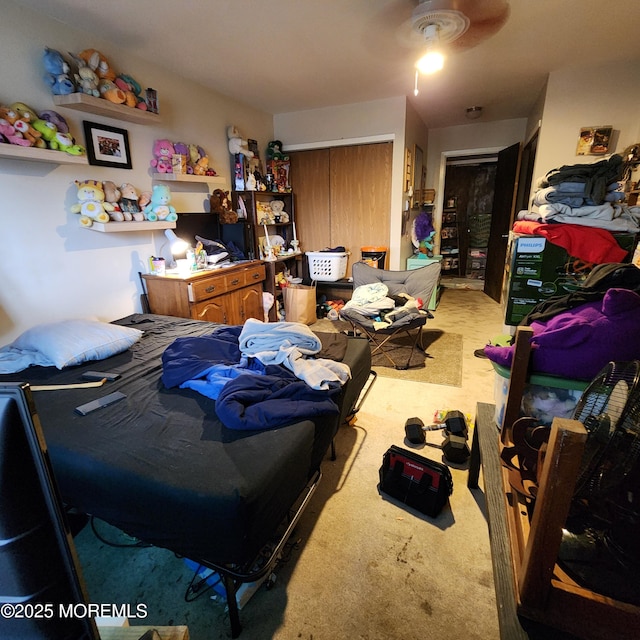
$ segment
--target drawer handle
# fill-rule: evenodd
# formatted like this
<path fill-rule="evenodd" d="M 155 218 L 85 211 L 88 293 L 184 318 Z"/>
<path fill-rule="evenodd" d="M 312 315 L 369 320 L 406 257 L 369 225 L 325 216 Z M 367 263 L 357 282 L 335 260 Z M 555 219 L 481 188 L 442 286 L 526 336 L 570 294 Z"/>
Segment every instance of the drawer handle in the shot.
<path fill-rule="evenodd" d="M 235 280 L 231 281 L 231 285 L 235 286 L 235 285 L 239 284 L 240 280 L 238 279 L 233 279 Z"/>
<path fill-rule="evenodd" d="M 213 285 L 209 285 L 205 290 L 206 293 L 210 293 L 214 291 L 215 290 L 215 286 Z"/>
<path fill-rule="evenodd" d="M 252 277 L 255 280 L 260 279 L 261 276 L 259 272 L 258 274 L 257 272 L 253 274 Z"/>

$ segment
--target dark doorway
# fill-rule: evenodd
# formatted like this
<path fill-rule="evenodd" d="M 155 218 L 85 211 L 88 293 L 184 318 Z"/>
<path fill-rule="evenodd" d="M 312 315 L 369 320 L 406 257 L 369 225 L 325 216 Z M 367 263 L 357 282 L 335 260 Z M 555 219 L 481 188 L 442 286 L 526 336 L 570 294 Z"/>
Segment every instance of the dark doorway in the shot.
<path fill-rule="evenodd" d="M 459 268 L 456 273 L 447 274 L 475 280 L 484 280 L 484 267 L 489 244 L 489 233 L 494 195 L 494 188 L 497 165 L 497 155 L 471 157 L 451 158 L 447 161 L 444 192 L 445 208 L 448 202 L 455 203 L 457 224 L 459 259 Z"/>

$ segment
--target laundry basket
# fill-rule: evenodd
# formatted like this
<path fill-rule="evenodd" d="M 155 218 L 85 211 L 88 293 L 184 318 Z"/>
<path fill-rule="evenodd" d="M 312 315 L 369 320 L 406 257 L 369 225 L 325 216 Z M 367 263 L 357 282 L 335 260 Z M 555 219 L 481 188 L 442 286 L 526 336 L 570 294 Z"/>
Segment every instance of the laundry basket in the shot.
<path fill-rule="evenodd" d="M 332 282 L 345 278 L 348 259 L 348 252 L 306 252 L 309 268 L 309 276 L 312 281 L 325 282 Z"/>

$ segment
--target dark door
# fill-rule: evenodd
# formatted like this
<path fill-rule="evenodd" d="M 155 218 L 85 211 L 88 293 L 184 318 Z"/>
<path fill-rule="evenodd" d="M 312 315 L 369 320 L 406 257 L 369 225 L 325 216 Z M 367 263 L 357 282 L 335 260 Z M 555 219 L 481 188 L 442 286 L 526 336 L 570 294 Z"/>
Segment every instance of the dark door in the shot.
<path fill-rule="evenodd" d="M 520 157 L 520 142 L 499 152 L 496 173 L 493 205 L 485 274 L 484 292 L 495 301 L 500 302 L 505 271 L 505 263 L 507 251 L 509 231 L 512 225 Z"/>

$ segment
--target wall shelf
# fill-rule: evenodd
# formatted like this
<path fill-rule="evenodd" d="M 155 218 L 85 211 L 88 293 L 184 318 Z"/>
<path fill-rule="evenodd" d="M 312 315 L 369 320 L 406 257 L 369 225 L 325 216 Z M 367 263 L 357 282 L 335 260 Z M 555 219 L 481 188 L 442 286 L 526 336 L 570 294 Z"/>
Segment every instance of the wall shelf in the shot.
<path fill-rule="evenodd" d="M 95 222 L 89 227 L 82 227 L 86 229 L 104 233 L 130 232 L 139 231 L 149 231 L 165 229 L 172 229 L 176 228 L 176 223 L 160 221 L 156 222 L 144 221 L 137 222 L 133 221 L 123 222 L 113 222 L 101 223 Z"/>
<path fill-rule="evenodd" d="M 152 178 L 155 180 L 177 182 L 188 182 L 209 183 L 223 187 L 226 187 L 226 179 L 221 176 L 205 176 L 189 174 L 159 173 L 153 173 Z"/>
<path fill-rule="evenodd" d="M 157 124 L 161 122 L 161 117 L 157 114 L 142 110 L 113 103 L 103 98 L 98 98 L 87 94 L 79 93 L 74 93 L 66 95 L 52 95 L 54 105 L 67 108 L 139 124 Z"/>
<path fill-rule="evenodd" d="M 72 155 L 62 151 L 46 149 L 42 149 L 34 147 L 25 147 L 18 145 L 0 143 L 0 158 L 6 158 L 10 159 L 61 164 L 78 164 L 87 165 L 88 161 L 86 155 L 78 156 Z"/>

